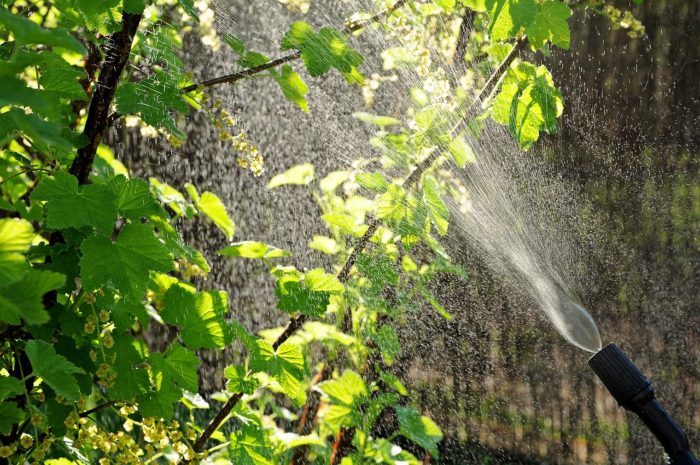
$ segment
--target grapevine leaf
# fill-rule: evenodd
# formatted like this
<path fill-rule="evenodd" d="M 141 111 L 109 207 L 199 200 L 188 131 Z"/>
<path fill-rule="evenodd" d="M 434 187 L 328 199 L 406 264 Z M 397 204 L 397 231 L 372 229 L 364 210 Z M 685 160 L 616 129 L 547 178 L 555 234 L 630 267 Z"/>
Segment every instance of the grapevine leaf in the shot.
<path fill-rule="evenodd" d="M 449 212 L 448 208 L 443 201 L 440 195 L 439 187 L 433 177 L 425 177 L 423 185 L 423 199 L 429 213 L 432 223 L 434 224 L 440 235 L 445 235 L 447 231 L 449 223 Z"/>
<path fill-rule="evenodd" d="M 25 412 L 19 408 L 15 402 L 0 402 L 0 434 L 9 435 L 12 430 L 13 426 L 23 421 L 25 417 Z"/>
<path fill-rule="evenodd" d="M 76 401 L 80 398 L 80 391 L 77 379 L 73 375 L 85 372 L 76 366 L 61 355 L 57 354 L 53 347 L 45 341 L 37 340 L 32 340 L 27 342 L 25 347 L 25 351 L 31 363 L 34 374 L 42 378 L 45 383 L 54 390 L 56 394 L 64 397 L 69 400 Z"/>
<path fill-rule="evenodd" d="M 5 9 L 0 7 L 0 24 L 2 24 L 11 32 L 18 43 L 26 45 L 35 44 L 41 44 L 49 46 L 65 48 L 85 56 L 86 50 L 83 45 L 66 30 L 59 28 L 45 29 L 32 21 L 20 15 L 14 15 Z"/>
<path fill-rule="evenodd" d="M 91 236 L 84 240 L 81 246 L 83 255 L 80 261 L 83 285 L 86 289 L 93 290 L 110 284 L 132 299 L 140 299 L 146 289 L 150 271 L 167 272 L 171 270 L 173 265 L 172 258 L 164 244 L 154 236 L 153 227 L 146 224 L 132 223 L 126 225 L 121 231 L 116 242 L 112 242 L 107 236 Z"/>
<path fill-rule="evenodd" d="M 308 103 L 305 96 L 308 91 L 308 87 L 298 73 L 294 71 L 292 67 L 288 65 L 284 65 L 281 69 L 281 73 L 273 72 L 273 77 L 280 87 L 284 96 L 289 100 L 294 103 L 305 112 L 309 112 Z"/>
<path fill-rule="evenodd" d="M 293 23 L 281 43 L 281 50 L 287 50 L 294 49 L 299 50 L 309 74 L 314 77 L 320 76 L 328 72 L 331 68 L 335 68 L 343 74 L 348 82 L 358 79 L 357 67 L 361 65 L 364 60 L 361 54 L 347 44 L 347 37 L 339 31 L 331 27 L 323 27 L 317 34 L 307 22 L 299 21 Z"/>
<path fill-rule="evenodd" d="M 268 189 L 272 189 L 280 186 L 292 184 L 295 185 L 307 185 L 315 179 L 314 174 L 314 166 L 310 163 L 305 163 L 294 166 L 286 171 L 273 177 L 268 184 Z"/>
<path fill-rule="evenodd" d="M 258 259 L 268 259 L 285 257 L 291 254 L 287 251 L 261 242 L 251 241 L 242 241 L 240 242 L 234 243 L 218 251 L 219 254 L 225 256 Z"/>
<path fill-rule="evenodd" d="M 442 439 L 443 435 L 438 426 L 429 418 L 421 415 L 412 408 L 397 406 L 396 411 L 400 426 L 399 433 L 424 448 L 434 457 L 439 457 L 437 445 Z"/>
<path fill-rule="evenodd" d="M 184 343 L 192 349 L 211 348 L 223 348 L 225 344 L 223 315 L 216 311 L 214 296 L 208 292 L 197 292 L 189 286 L 178 283 L 168 289 L 163 298 L 163 309 L 160 315 L 166 323 L 177 325 L 181 327 L 180 335 Z"/>
<path fill-rule="evenodd" d="M 34 236 L 35 235 L 31 224 L 27 221 L 19 219 L 2 219 L 0 222 L 0 288 L 4 287 L 12 283 L 17 281 L 27 272 L 29 268 L 24 256 L 29 249 Z"/>
<path fill-rule="evenodd" d="M 106 186 L 97 184 L 78 186 L 78 181 L 76 177 L 63 171 L 57 171 L 53 177 L 44 178 L 38 185 L 31 195 L 32 201 L 46 201 L 46 226 L 53 229 L 63 229 L 71 227 L 79 228 L 85 226 L 92 226 L 104 232 L 109 232 L 114 228 L 116 217 L 116 208 L 114 195 Z"/>
<path fill-rule="evenodd" d="M 210 219 L 220 229 L 225 233 L 227 238 L 231 239 L 235 232 L 235 224 L 228 214 L 225 206 L 218 196 L 210 192 L 204 192 L 196 203 L 196 205 L 202 213 Z"/>
<path fill-rule="evenodd" d="M 15 325 L 20 324 L 20 317 L 25 320 L 28 324 L 35 325 L 46 323 L 49 319 L 49 314 L 44 308 L 42 300 L 43 295 L 50 291 L 61 288 L 65 283 L 65 276 L 61 274 L 42 270 L 30 270 L 17 281 L 7 287 L 0 288 L 0 320 Z"/>
<path fill-rule="evenodd" d="M 256 341 L 256 347 L 251 356 L 251 369 L 256 372 L 265 372 L 272 376 L 280 385 L 284 390 L 285 394 L 297 405 L 301 405 L 305 402 L 306 394 L 301 382 L 304 375 L 304 359 L 300 347 L 289 342 L 285 342 L 275 350 L 269 343 L 261 339 Z"/>

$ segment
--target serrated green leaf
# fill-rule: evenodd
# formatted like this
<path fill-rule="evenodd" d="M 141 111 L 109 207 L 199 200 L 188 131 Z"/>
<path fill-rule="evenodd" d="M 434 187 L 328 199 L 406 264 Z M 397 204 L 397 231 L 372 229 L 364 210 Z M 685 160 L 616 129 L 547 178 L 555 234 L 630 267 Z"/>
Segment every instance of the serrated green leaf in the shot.
<path fill-rule="evenodd" d="M 219 197 L 208 191 L 201 194 L 201 196 L 196 203 L 197 208 L 206 216 L 222 231 L 223 231 L 228 239 L 232 238 L 235 232 L 235 225 L 233 221 L 229 216 L 227 212 L 226 207 Z"/>
<path fill-rule="evenodd" d="M 294 71 L 292 67 L 288 65 L 283 65 L 280 73 L 273 72 L 273 76 L 280 87 L 284 96 L 289 100 L 294 103 L 305 112 L 309 112 L 308 103 L 305 97 L 308 91 L 308 87 L 298 73 Z"/>
<path fill-rule="evenodd" d="M 50 291 L 61 288 L 65 283 L 65 276 L 61 274 L 42 270 L 29 270 L 17 281 L 7 286 L 0 288 L 0 321 L 15 325 L 20 324 L 20 318 L 30 325 L 39 325 L 49 321 L 49 314 L 44 308 L 42 300 L 43 295 Z"/>
<path fill-rule="evenodd" d="M 172 258 L 166 246 L 155 237 L 152 226 L 146 224 L 132 223 L 123 227 L 115 243 L 105 236 L 91 236 L 84 240 L 81 246 L 83 255 L 80 261 L 83 286 L 89 290 L 94 290 L 109 284 L 120 290 L 124 296 L 130 299 L 141 299 L 146 288 L 150 272 L 169 272 L 173 266 Z"/>
<path fill-rule="evenodd" d="M 180 90 L 176 72 L 171 69 L 169 73 L 158 71 L 153 75 L 138 82 L 128 82 L 119 86 L 115 95 L 115 101 L 118 113 L 125 115 L 130 114 L 139 116 L 145 123 L 155 127 L 165 128 L 175 136 L 183 138 L 185 134 L 178 128 L 170 113 L 174 110 L 185 115 L 189 110 L 189 106 L 186 102 Z"/>
<path fill-rule="evenodd" d="M 324 418 L 325 422 L 335 430 L 339 430 L 342 427 L 351 427 L 356 426 L 359 422 L 359 406 L 367 399 L 369 392 L 367 387 L 360 375 L 351 370 L 345 370 L 341 377 L 320 383 L 315 387 L 330 399 L 332 405 L 326 410 Z"/>
<path fill-rule="evenodd" d="M 32 201 L 46 201 L 46 226 L 52 229 L 79 228 L 86 226 L 94 227 L 104 232 L 111 232 L 114 227 L 117 214 L 114 193 L 105 186 L 97 184 L 80 186 L 76 177 L 63 171 L 57 171 L 53 177 L 44 178 L 38 185 L 31 195 Z"/>
<path fill-rule="evenodd" d="M 301 350 L 297 345 L 287 342 L 280 345 L 276 350 L 267 342 L 260 339 L 256 341 L 256 349 L 251 355 L 251 370 L 258 372 L 266 372 L 276 380 L 284 390 L 286 395 L 298 406 L 303 404 L 306 399 L 306 394 L 301 382 L 304 376 L 304 359 Z"/>
<path fill-rule="evenodd" d="M 35 235 L 32 225 L 27 221 L 19 219 L 11 219 L 0 219 L 0 288 L 4 287 L 17 281 L 29 270 L 24 254 L 29 250 L 32 241 Z"/>
<path fill-rule="evenodd" d="M 379 196 L 377 206 L 377 217 L 381 219 L 400 221 L 405 217 L 406 213 L 407 196 L 406 192 L 402 187 L 395 184 L 390 184 L 386 192 Z"/>
<path fill-rule="evenodd" d="M 424 178 L 423 187 L 423 200 L 428 210 L 432 223 L 434 224 L 440 235 L 445 235 L 449 225 L 449 210 L 441 198 L 438 183 L 430 176 Z"/>
<path fill-rule="evenodd" d="M 178 2 L 183 10 L 190 16 L 199 22 L 199 18 L 196 9 L 195 9 L 193 0 L 178 0 Z"/>
<path fill-rule="evenodd" d="M 314 166 L 310 163 L 304 163 L 292 167 L 286 171 L 273 177 L 268 184 L 268 189 L 272 189 L 284 185 L 307 185 L 315 179 L 314 172 Z"/>
<path fill-rule="evenodd" d="M 244 367 L 236 365 L 231 365 L 233 366 L 226 367 L 224 371 L 224 376 L 228 379 L 227 388 L 229 392 L 248 394 L 253 394 L 258 387 L 259 384 L 257 379 L 250 377 Z"/>
<path fill-rule="evenodd" d="M 116 30 L 118 21 L 116 8 L 119 4 L 119 0 L 103 0 L 99 1 L 83 0 L 74 0 L 73 5 L 83 21 L 83 23 L 90 31 L 97 32 L 105 35 Z M 128 10 L 134 0 L 127 0 L 124 5 Z"/>
<path fill-rule="evenodd" d="M 486 0 L 485 5 L 489 13 L 490 19 L 488 29 L 491 40 L 506 40 L 517 35 L 521 30 L 532 22 L 538 11 L 538 7 L 533 0 Z"/>
<path fill-rule="evenodd" d="M 309 290 L 316 292 L 320 292 L 341 293 L 345 291 L 344 285 L 340 282 L 336 276 L 325 272 L 323 269 L 318 268 L 306 272 L 304 278 L 304 283 Z"/>
<path fill-rule="evenodd" d="M 225 256 L 258 259 L 269 259 L 285 257 L 291 254 L 287 251 L 261 242 L 251 241 L 240 241 L 232 244 L 218 251 L 219 254 Z"/>
<path fill-rule="evenodd" d="M 42 70 L 39 77 L 39 83 L 44 90 L 48 91 L 52 94 L 71 100 L 86 100 L 87 98 L 85 91 L 78 81 L 78 79 L 84 76 L 84 72 L 80 70 L 68 67 L 56 67 Z"/>
<path fill-rule="evenodd" d="M 374 282 L 394 285 L 398 284 L 399 276 L 392 261 L 387 256 L 379 256 L 375 257 L 365 254 L 361 254 L 357 260 L 357 266 L 360 272 L 369 278 Z"/>
<path fill-rule="evenodd" d="M 208 348 L 212 349 L 225 347 L 224 320 L 224 312 L 217 312 L 213 294 L 208 292 L 197 292 L 189 286 L 177 283 L 168 289 L 163 298 L 163 308 L 160 315 L 166 323 L 181 326 L 180 336 L 185 344 L 192 349 Z"/>
<path fill-rule="evenodd" d="M 330 292 L 325 291 L 317 292 L 311 290 L 298 281 L 292 281 L 283 283 L 278 281 L 276 288 L 276 293 L 278 300 L 277 308 L 290 313 L 299 312 L 305 315 L 315 317 L 321 316 L 325 313 L 330 302 Z"/>
<path fill-rule="evenodd" d="M 307 22 L 298 21 L 293 23 L 281 43 L 281 50 L 296 49 L 300 51 L 303 60 L 310 75 L 315 77 L 323 75 L 331 69 L 335 68 L 344 75 L 349 82 L 356 81 L 358 72 L 357 67 L 361 65 L 364 60 L 361 54 L 349 46 L 346 36 L 336 29 L 329 27 L 321 28 L 317 34 Z"/>
<path fill-rule="evenodd" d="M 271 459 L 272 453 L 267 435 L 259 421 L 252 420 L 244 421 L 240 428 L 230 434 L 229 455 L 229 459 L 236 464 L 245 465 L 272 465 Z"/>
<path fill-rule="evenodd" d="M 13 15 L 4 8 L 0 8 L 0 24 L 2 24 L 11 32 L 17 42 L 25 45 L 40 44 L 56 47 L 61 47 L 73 51 L 82 55 L 86 54 L 86 50 L 83 45 L 66 30 L 59 28 L 45 29 L 32 21 L 20 15 Z"/>
<path fill-rule="evenodd" d="M 116 200 L 116 207 L 120 215 L 131 220 L 139 220 L 142 218 L 148 218 L 153 215 L 160 216 L 165 216 L 165 213 L 151 193 L 149 185 L 144 180 L 136 178 L 127 179 L 124 175 L 119 175 L 112 178 L 108 184 Z"/>
<path fill-rule="evenodd" d="M 69 400 L 76 401 L 80 398 L 80 391 L 77 379 L 72 375 L 85 373 L 84 371 L 76 366 L 61 355 L 57 354 L 53 347 L 45 341 L 37 340 L 31 340 L 26 343 L 25 350 L 32 366 L 33 373 L 41 378 L 56 394 L 64 397 Z"/>
<path fill-rule="evenodd" d="M 563 101 L 560 91 L 554 87 L 552 76 L 544 66 L 537 67 L 524 61 L 516 67 L 510 69 L 499 92 L 494 101 L 491 113 L 495 121 L 508 126 L 523 150 L 527 150 L 538 140 L 540 131 L 551 133 L 555 131 L 557 126 L 557 118 L 563 113 Z"/>
<path fill-rule="evenodd" d="M 537 49 L 541 48 L 548 42 L 568 51 L 570 44 L 570 31 L 568 23 L 568 19 L 572 13 L 571 8 L 564 3 L 558 0 L 549 0 L 537 5 L 539 9 L 532 22 L 524 29 L 531 44 Z"/>
<path fill-rule="evenodd" d="M 400 426 L 399 433 L 427 450 L 432 456 L 437 458 L 439 455 L 437 444 L 442 440 L 443 435 L 438 426 L 429 418 L 421 415 L 412 408 L 397 406 L 396 411 Z"/>

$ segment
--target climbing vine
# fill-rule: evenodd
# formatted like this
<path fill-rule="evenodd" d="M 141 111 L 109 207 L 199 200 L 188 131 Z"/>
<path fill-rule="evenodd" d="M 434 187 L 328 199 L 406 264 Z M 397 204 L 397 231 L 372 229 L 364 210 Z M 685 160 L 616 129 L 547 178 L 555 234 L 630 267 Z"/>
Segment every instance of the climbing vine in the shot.
<path fill-rule="evenodd" d="M 0 341 L 0 458 L 10 463 L 132 463 L 213 461 L 238 464 L 341 463 L 415 463 L 439 456 L 440 428 L 417 408 L 392 366 L 402 349 L 395 329 L 409 312 L 432 307 L 437 318 L 452 318 L 429 289 L 431 280 L 440 272 L 467 278 L 466 272 L 453 264 L 438 240 L 448 232 L 450 216 L 444 197 L 462 198 L 464 192 L 439 170 L 445 162 L 462 167 L 476 159 L 468 141 L 488 117 L 508 127 L 523 150 L 532 146 L 542 134 L 555 132 L 564 101 L 547 67 L 520 59 L 521 52 L 570 47 L 569 19 L 573 8 L 591 8 L 640 34 L 644 30 L 627 15 L 598 1 L 494 0 L 377 1 L 377 11 L 356 13 L 343 25 L 315 28 L 303 20 L 291 23 L 279 46 L 278 59 L 250 48 L 242 37 L 217 33 L 207 1 L 137 0 L 1 0 L 0 13 Z M 311 164 L 298 165 L 269 178 L 268 189 L 304 190 L 316 199 L 328 233 L 309 238 L 309 248 L 333 258 L 333 268 L 300 270 L 287 250 L 237 235 L 235 222 L 215 192 L 203 191 L 189 183 L 174 187 L 155 179 L 133 178 L 111 149 L 105 134 L 118 122 L 178 146 L 186 136 L 181 116 L 202 110 L 236 154 L 237 163 L 259 177 L 265 170 L 263 153 L 239 126 L 234 113 L 206 95 L 207 88 L 261 75 L 275 82 L 283 96 L 302 111 L 314 111 L 305 80 L 336 72 L 351 86 L 361 86 L 368 107 L 376 90 L 397 69 L 408 66 L 421 78 L 411 92 L 414 101 L 399 118 L 360 112 L 355 117 L 377 128 L 372 140 L 378 154 L 358 160 L 351 168 L 319 176 Z M 278 310 L 289 315 L 289 324 L 252 334 L 231 316 L 229 294 L 205 286 L 210 267 L 207 257 L 183 240 L 178 226 L 197 217 L 211 222 L 231 243 L 217 253 L 233 260 L 260 260 L 274 285 Z M 183 35 L 193 29 L 213 51 L 228 46 L 235 55 L 238 71 L 225 76 L 194 79 L 179 56 Z M 239 363 L 225 367 L 226 389 L 205 398 L 200 392 L 198 351 L 220 351 L 236 343 Z M 398 45 L 381 52 L 385 70 L 367 75 L 353 42 L 369 27 L 377 28 Z M 143 335 L 157 325 L 170 327 L 174 336 L 161 351 L 147 346 Z M 431 52 L 463 68 L 459 82 L 452 82 Z M 306 14 L 312 2 L 284 1 L 290 9 Z M 483 60 L 487 65 L 467 70 L 466 61 Z M 433 51 L 426 45 L 431 34 L 441 46 Z M 438 24 L 465 24 L 457 29 L 437 28 Z"/>

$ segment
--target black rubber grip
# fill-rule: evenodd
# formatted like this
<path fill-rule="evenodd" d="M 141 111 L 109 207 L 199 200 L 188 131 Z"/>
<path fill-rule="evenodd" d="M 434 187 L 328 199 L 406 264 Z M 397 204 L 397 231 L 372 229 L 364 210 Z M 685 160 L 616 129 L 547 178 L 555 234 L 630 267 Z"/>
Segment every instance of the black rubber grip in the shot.
<path fill-rule="evenodd" d="M 633 407 L 635 397 L 644 391 L 649 390 L 651 383 L 637 368 L 626 355 L 612 342 L 588 360 L 589 365 L 620 405 L 626 408 Z"/>

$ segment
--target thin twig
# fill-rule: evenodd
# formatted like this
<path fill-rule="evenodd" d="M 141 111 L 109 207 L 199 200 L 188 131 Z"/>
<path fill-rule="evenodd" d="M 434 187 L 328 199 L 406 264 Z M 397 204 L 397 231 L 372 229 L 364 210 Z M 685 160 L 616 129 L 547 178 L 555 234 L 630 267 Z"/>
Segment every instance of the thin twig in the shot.
<path fill-rule="evenodd" d="M 116 401 L 108 401 L 93 408 L 86 411 L 79 413 L 80 418 L 89 416 L 91 414 L 106 408 L 108 408 L 116 404 Z"/>
<path fill-rule="evenodd" d="M 291 53 L 276 59 L 267 62 L 259 66 L 203 81 L 199 83 L 189 85 L 181 89 L 181 92 L 186 93 L 194 91 L 200 88 L 226 83 L 233 83 L 288 62 L 296 60 L 301 57 L 301 52 L 297 50 Z M 343 33 L 348 34 L 362 29 L 373 23 L 389 16 L 408 2 L 405 0 L 398 0 L 395 4 L 383 11 L 378 13 L 366 20 L 353 23 L 345 26 L 342 30 Z"/>
<path fill-rule="evenodd" d="M 222 407 L 206 428 L 198 438 L 193 446 L 193 450 L 196 452 L 200 452 L 208 440 L 228 416 L 235 405 L 243 395 L 242 393 L 235 393 Z"/>

